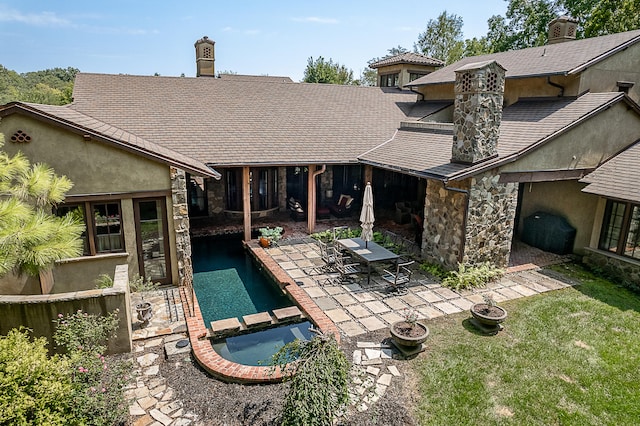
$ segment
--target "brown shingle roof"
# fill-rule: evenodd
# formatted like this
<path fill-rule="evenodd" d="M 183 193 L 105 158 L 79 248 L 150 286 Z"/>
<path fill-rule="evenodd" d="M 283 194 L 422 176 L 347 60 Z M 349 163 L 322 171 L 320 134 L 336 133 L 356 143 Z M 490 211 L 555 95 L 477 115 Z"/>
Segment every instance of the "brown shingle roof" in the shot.
<path fill-rule="evenodd" d="M 445 65 L 444 61 L 421 54 L 411 52 L 407 52 L 401 54 L 381 59 L 381 60 L 369 64 L 369 67 L 375 69 L 380 67 L 398 64 L 412 64 L 432 66 L 437 67 Z"/>
<path fill-rule="evenodd" d="M 615 199 L 619 199 L 633 202 L 640 203 L 640 192 L 638 189 L 638 182 L 640 182 L 640 140 L 634 144 L 619 154 L 613 157 L 581 180 L 581 181 L 589 184 L 582 191 Z"/>
<path fill-rule="evenodd" d="M 285 83 L 290 83 L 294 81 L 290 77 L 282 76 L 267 76 L 269 75 L 261 76 L 250 75 L 230 74 L 219 74 L 219 78 L 227 80 L 232 79 L 246 81 L 278 82 Z"/>
<path fill-rule="evenodd" d="M 588 93 L 578 98 L 567 98 L 540 100 L 522 100 L 506 108 L 503 113 L 498 144 L 498 157 L 477 165 L 469 166 L 451 163 L 452 131 L 406 128 L 400 128 L 393 139 L 367 152 L 359 157 L 362 162 L 387 168 L 403 170 L 413 174 L 445 180 L 460 179 L 514 160 L 586 118 L 591 114 L 624 99 L 623 93 Z"/>
<path fill-rule="evenodd" d="M 410 112 L 417 94 L 396 89 L 319 84 L 242 81 L 235 79 L 155 77 L 80 73 L 76 78 L 72 109 L 124 129 L 143 138 L 208 164 L 225 165 L 336 163 L 355 162 L 358 155 L 392 136 L 398 124 Z"/>
<path fill-rule="evenodd" d="M 506 78 L 517 78 L 543 75 L 572 74 L 583 71 L 587 67 L 594 64 L 640 40 L 640 30 L 626 32 L 550 45 L 464 58 L 456 62 L 411 82 L 408 86 L 418 86 L 432 84 L 450 83 L 455 81 L 455 70 L 468 63 L 495 60 L 506 69 Z"/>
<path fill-rule="evenodd" d="M 84 134 L 89 134 L 96 139 L 119 146 L 119 147 L 177 167 L 198 175 L 220 178 L 220 174 L 203 163 L 139 137 L 128 132 L 73 110 L 65 106 L 59 106 L 24 103 L 11 103 L 0 109 L 0 116 L 18 110 L 52 121 Z"/>

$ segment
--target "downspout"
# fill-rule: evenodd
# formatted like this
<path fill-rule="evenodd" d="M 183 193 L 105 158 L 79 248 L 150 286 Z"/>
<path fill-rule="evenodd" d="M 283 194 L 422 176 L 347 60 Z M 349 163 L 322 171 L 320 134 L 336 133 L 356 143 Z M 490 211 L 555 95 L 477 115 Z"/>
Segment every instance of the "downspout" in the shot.
<path fill-rule="evenodd" d="M 416 86 L 409 86 L 409 90 L 414 93 L 415 93 L 421 97 L 422 98 L 418 99 L 418 103 L 420 101 L 424 101 L 425 97 L 426 96 L 422 93 L 418 91 L 414 90 L 414 88 L 412 88 Z"/>
<path fill-rule="evenodd" d="M 551 81 L 551 77 L 549 75 L 547 78 L 547 83 L 552 86 L 560 89 L 560 93 L 558 96 L 558 97 L 562 97 L 564 96 L 565 86 L 563 86 L 557 83 Z"/>
<path fill-rule="evenodd" d="M 458 259 L 458 263 L 462 263 L 465 246 L 467 226 L 468 215 L 469 201 L 469 191 L 460 188 L 448 187 L 445 181 L 442 181 L 443 187 L 445 190 L 464 194 L 465 196 L 465 207 L 463 219 L 463 233 L 460 244 L 460 251 Z"/>
<path fill-rule="evenodd" d="M 317 206 L 316 193 L 317 192 L 316 185 L 316 177 L 326 171 L 326 164 L 323 164 L 321 168 L 312 173 L 311 180 L 309 199 L 308 206 L 308 231 L 310 234 L 314 232 L 316 219 L 316 210 Z"/>

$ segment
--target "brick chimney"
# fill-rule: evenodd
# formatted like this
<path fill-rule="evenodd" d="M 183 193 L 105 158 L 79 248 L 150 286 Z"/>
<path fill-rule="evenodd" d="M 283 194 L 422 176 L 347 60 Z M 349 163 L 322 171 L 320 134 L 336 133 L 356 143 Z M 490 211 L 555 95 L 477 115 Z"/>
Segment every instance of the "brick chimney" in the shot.
<path fill-rule="evenodd" d="M 214 48 L 215 42 L 211 40 L 206 36 L 205 36 L 194 44 L 196 52 L 196 68 L 197 66 L 196 75 L 198 77 L 202 76 L 211 77 L 215 77 L 215 69 L 214 65 L 215 59 L 215 55 Z"/>
<path fill-rule="evenodd" d="M 497 145 L 502 114 L 505 77 L 505 69 L 494 60 L 467 64 L 455 70 L 456 76 L 454 89 L 455 95 L 453 118 L 453 131 L 452 162 L 468 164 L 474 164 L 497 156 Z"/>
<path fill-rule="evenodd" d="M 578 21 L 572 17 L 562 16 L 551 21 L 548 26 L 548 45 L 575 40 L 576 38 L 577 25 Z"/>

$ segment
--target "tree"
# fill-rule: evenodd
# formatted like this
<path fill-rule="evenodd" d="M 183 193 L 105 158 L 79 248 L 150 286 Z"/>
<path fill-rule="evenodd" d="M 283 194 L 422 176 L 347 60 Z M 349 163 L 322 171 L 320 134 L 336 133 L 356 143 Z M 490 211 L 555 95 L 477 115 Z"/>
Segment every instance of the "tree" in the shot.
<path fill-rule="evenodd" d="M 445 61 L 446 65 L 452 63 L 458 60 L 463 56 L 464 46 L 463 35 L 462 30 L 463 22 L 462 18 L 454 14 L 448 14 L 444 10 L 435 20 L 431 19 L 427 24 L 426 30 L 420 34 L 417 42 L 414 46 L 414 51 Z"/>
<path fill-rule="evenodd" d="M 303 82 L 310 83 L 324 83 L 331 84 L 352 85 L 359 83 L 353 79 L 353 71 L 338 63 L 334 63 L 332 59 L 326 60 L 321 56 L 314 61 L 313 57 L 309 57 L 306 69 L 305 68 Z"/>
<path fill-rule="evenodd" d="M 31 165 L 26 157 L 19 153 L 11 157 L 4 151 L 0 151 L 0 227 L 0 277 L 12 273 L 16 275 L 37 275 L 40 271 L 49 267 L 56 261 L 65 258 L 79 256 L 82 252 L 82 242 L 80 237 L 83 227 L 69 215 L 61 218 L 51 214 L 52 207 L 63 200 L 67 191 L 72 187 L 71 181 L 64 176 L 56 176 L 54 170 L 43 164 Z M 4 143 L 4 139 L 0 133 L 0 149 Z"/>
<path fill-rule="evenodd" d="M 620 32 L 628 31 L 640 28 L 640 0 L 558 0 L 560 5 L 566 10 L 569 15 L 577 19 L 581 27 L 581 34 L 585 38 Z"/>
<path fill-rule="evenodd" d="M 79 70 L 71 67 L 65 68 L 56 68 L 19 74 L 0 65 L 0 104 L 4 104 L 12 101 L 20 101 L 41 103 L 57 105 L 63 105 L 71 102 L 72 98 L 73 82 Z"/>

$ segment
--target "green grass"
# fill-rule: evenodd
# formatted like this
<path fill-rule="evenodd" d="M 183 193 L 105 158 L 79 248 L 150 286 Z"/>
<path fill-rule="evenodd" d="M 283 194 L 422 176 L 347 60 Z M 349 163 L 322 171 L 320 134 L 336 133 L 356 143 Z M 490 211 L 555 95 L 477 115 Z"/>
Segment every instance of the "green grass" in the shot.
<path fill-rule="evenodd" d="M 426 353 L 420 356 L 413 364 L 418 377 L 420 397 L 417 409 L 421 425 L 602 425 L 607 424 L 628 425 L 640 423 L 640 296 L 601 278 L 594 277 L 577 265 L 557 267 L 583 284 L 578 286 L 500 304 L 509 312 L 504 330 L 495 336 L 481 336 L 468 322 L 468 315 L 462 314 L 428 321 L 431 332 Z"/>

